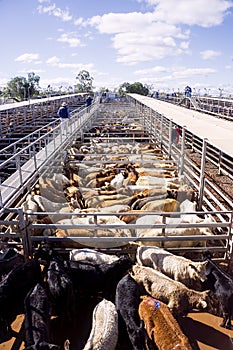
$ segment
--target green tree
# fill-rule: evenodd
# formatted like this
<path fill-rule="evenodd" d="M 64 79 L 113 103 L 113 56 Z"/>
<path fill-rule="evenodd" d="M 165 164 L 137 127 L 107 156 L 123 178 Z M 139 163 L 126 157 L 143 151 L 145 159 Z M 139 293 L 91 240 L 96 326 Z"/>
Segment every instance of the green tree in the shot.
<path fill-rule="evenodd" d="M 134 84 L 128 84 L 130 83 L 126 82 L 122 84 L 121 84 L 118 92 L 119 92 L 120 95 L 123 96 L 127 93 L 135 93 L 146 96 L 149 94 L 149 89 L 147 85 L 143 85 L 142 83 L 138 82 L 132 83 Z"/>
<path fill-rule="evenodd" d="M 125 83 L 121 84 L 118 91 L 119 95 L 123 97 L 124 95 L 125 97 L 125 94 L 129 92 L 129 90 L 130 84 L 127 82 L 123 82 Z"/>
<path fill-rule="evenodd" d="M 34 74 L 36 73 L 29 73 L 27 78 L 20 76 L 15 77 L 13 78 L 8 82 L 4 92 L 6 96 L 10 97 L 18 101 L 21 101 L 29 98 L 39 94 L 39 83 L 40 77 L 36 75 Z"/>
<path fill-rule="evenodd" d="M 85 70 L 81 70 L 83 71 L 80 71 L 76 77 L 76 78 L 78 81 L 78 83 L 76 87 L 78 92 L 92 92 L 93 90 L 93 84 L 92 86 L 93 81 L 93 77 L 91 77 L 89 72 Z"/>

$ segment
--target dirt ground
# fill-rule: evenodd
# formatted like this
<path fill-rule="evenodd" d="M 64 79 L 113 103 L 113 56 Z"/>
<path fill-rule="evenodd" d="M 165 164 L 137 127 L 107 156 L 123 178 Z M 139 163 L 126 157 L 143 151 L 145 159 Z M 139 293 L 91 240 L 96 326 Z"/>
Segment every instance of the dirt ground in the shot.
<path fill-rule="evenodd" d="M 188 316 L 183 318 L 180 324 L 183 330 L 190 339 L 196 343 L 195 349 L 204 350 L 233 350 L 233 330 L 224 329 L 218 325 L 220 324 L 221 318 L 212 315 L 208 313 L 201 313 L 197 312 L 188 314 Z M 0 344 L 0 350 L 11 350 L 15 340 L 13 337 L 12 339 L 4 343 Z M 23 320 L 23 315 L 19 315 L 13 325 L 13 329 L 18 332 Z M 22 343 L 20 347 L 16 349 L 23 350 L 24 348 L 24 343 Z"/>

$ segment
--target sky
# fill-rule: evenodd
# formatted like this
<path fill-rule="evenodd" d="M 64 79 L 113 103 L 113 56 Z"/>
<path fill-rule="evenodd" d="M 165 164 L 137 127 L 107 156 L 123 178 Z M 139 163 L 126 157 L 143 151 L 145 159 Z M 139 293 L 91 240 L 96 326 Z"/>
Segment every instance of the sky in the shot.
<path fill-rule="evenodd" d="M 190 85 L 194 92 L 202 94 L 233 96 L 233 48 L 232 44 L 233 22 L 233 0 L 84 0 L 0 0 L 0 41 L 2 49 L 0 56 L 0 88 L 4 87 L 13 78 L 17 76 L 27 77 L 32 72 L 40 76 L 40 86 L 44 89 L 49 85 L 54 89 L 66 90 L 78 83 L 77 76 L 80 71 L 87 70 L 92 78 L 95 91 L 105 88 L 115 92 L 124 81 L 129 83 L 140 82 L 149 86 L 151 91 L 184 91 L 185 85 Z"/>

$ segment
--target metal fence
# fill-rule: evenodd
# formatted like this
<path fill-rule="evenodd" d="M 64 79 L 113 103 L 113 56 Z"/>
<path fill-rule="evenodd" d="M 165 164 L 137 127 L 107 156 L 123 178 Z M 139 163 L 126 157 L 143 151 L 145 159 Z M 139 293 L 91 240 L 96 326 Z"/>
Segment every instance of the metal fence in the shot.
<path fill-rule="evenodd" d="M 25 254 L 29 255 L 32 250 L 33 242 L 39 241 L 62 242 L 84 244 L 90 242 L 93 247 L 105 247 L 118 246 L 132 242 L 154 242 L 183 241 L 203 241 L 212 240 L 219 243 L 212 246 L 212 250 L 222 251 L 225 257 L 230 257 L 232 253 L 232 213 L 222 207 L 220 211 L 216 209 L 217 205 L 214 194 L 212 194 L 213 203 L 211 209 L 207 212 L 199 211 L 203 215 L 210 215 L 217 220 L 209 224 L 201 223 L 192 224 L 176 223 L 175 228 L 211 227 L 218 230 L 218 235 L 202 236 L 170 236 L 165 234 L 167 230 L 175 226 L 165 222 L 168 215 L 180 215 L 180 213 L 157 213 L 164 216 L 163 224 L 153 226 L 161 230 L 162 235 L 157 237 L 145 237 L 141 239 L 135 236 L 135 231 L 141 227 L 134 225 L 109 225 L 101 225 L 98 221 L 98 215 L 109 215 L 109 213 L 91 213 L 86 215 L 92 216 L 94 224 L 82 225 L 37 224 L 32 220 L 32 216 L 41 215 L 41 213 L 28 213 L 23 211 L 18 202 L 18 208 L 14 209 L 10 207 L 28 187 L 29 191 L 45 169 L 51 169 L 55 161 L 64 159 L 67 150 L 77 138 L 82 142 L 86 137 L 90 137 L 89 130 L 107 121 L 117 122 L 123 118 L 118 118 L 117 113 L 127 113 L 128 122 L 139 122 L 143 125 L 144 133 L 140 135 L 140 142 L 148 142 L 158 145 L 167 157 L 177 165 L 180 176 L 184 176 L 188 183 L 196 189 L 199 195 L 198 208 L 210 207 L 208 190 L 205 185 L 204 168 L 205 164 L 203 160 L 200 168 L 193 169 L 194 165 L 189 160 L 186 151 L 187 142 L 190 146 L 190 135 L 186 129 L 182 128 L 182 136 L 179 143 L 174 141 L 174 126 L 172 121 L 130 98 L 126 103 L 102 105 L 97 103 L 93 104 L 90 111 L 85 109 L 73 112 L 64 136 L 62 135 L 60 124 L 49 128 L 45 134 L 40 136 L 36 140 L 32 140 L 25 147 L 1 164 L 0 168 L 13 161 L 17 164 L 17 171 L 0 185 L 1 192 L 2 242 L 13 235 L 16 239 L 20 234 Z M 82 228 L 94 231 L 89 237 L 69 237 L 61 238 L 50 236 L 32 235 L 33 231 L 45 228 L 53 230 L 58 228 L 78 230 Z M 126 229 L 131 231 L 131 237 L 115 237 L 114 235 L 107 237 L 98 237 L 98 230 L 110 230 L 112 229 Z M 100 135 L 102 141 L 113 142 L 118 138 L 118 142 L 137 142 L 136 136 L 121 137 L 117 134 Z M 192 147 L 200 149 L 204 160 L 206 156 L 216 162 L 217 156 L 208 154 L 205 139 L 201 142 L 192 137 Z M 199 251 L 206 249 L 202 247 L 179 248 L 179 251 Z M 29 158 L 26 163 L 21 161 L 25 155 Z M 221 169 L 226 168 L 221 157 Z M 46 215 L 59 215 L 56 213 L 42 213 Z M 127 162 L 127 155 L 122 155 L 125 159 Z M 157 215 L 154 213 L 147 213 L 149 215 Z M 104 155 L 106 159 L 111 155 Z M 195 212 L 189 215 L 199 214 Z M 142 228 L 148 228 L 144 224 Z"/>

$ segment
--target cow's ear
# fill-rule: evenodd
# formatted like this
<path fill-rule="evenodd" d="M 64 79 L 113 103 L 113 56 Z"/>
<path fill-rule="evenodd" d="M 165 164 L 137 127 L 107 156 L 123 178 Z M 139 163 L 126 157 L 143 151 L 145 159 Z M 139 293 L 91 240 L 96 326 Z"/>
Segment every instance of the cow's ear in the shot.
<path fill-rule="evenodd" d="M 189 263 L 189 266 L 192 268 L 196 271 L 197 271 L 197 267 L 192 263 Z"/>
<path fill-rule="evenodd" d="M 206 266 L 208 262 L 207 260 L 205 261 L 203 261 L 202 264 L 204 266 Z"/>

